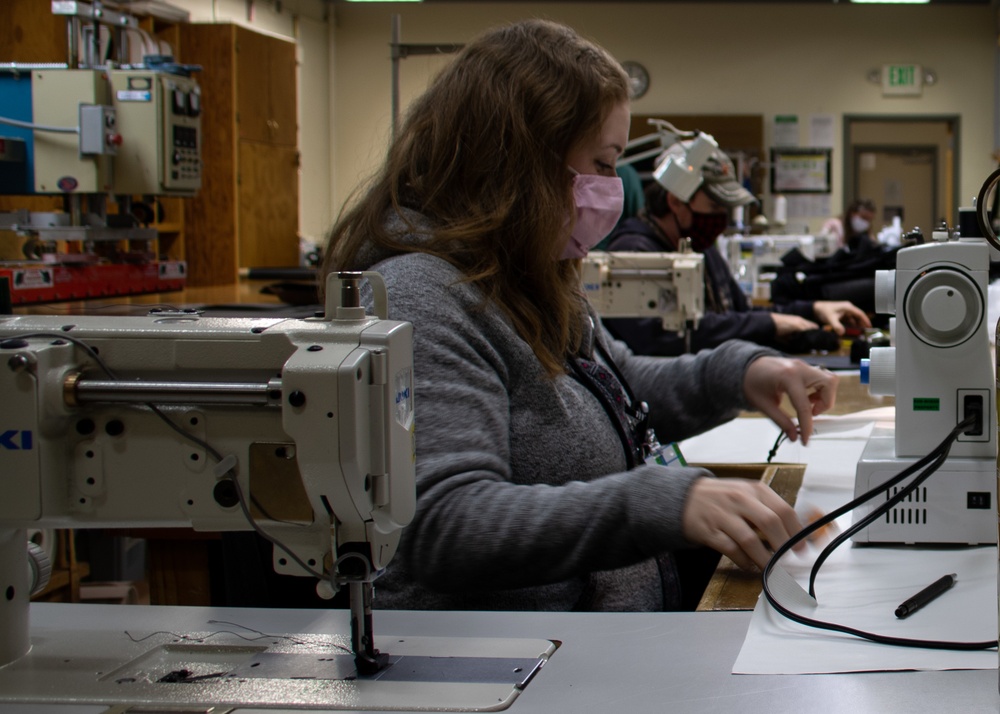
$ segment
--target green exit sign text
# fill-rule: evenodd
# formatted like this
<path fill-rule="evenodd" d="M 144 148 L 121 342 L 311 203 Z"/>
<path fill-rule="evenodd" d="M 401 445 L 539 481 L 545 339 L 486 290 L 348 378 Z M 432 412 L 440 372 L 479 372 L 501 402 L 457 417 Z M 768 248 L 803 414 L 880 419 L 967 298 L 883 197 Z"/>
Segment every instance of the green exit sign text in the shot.
<path fill-rule="evenodd" d="M 882 69 L 882 95 L 898 96 L 903 95 L 913 96 L 922 94 L 923 72 L 921 65 L 905 64 L 896 65 L 884 65 Z"/>

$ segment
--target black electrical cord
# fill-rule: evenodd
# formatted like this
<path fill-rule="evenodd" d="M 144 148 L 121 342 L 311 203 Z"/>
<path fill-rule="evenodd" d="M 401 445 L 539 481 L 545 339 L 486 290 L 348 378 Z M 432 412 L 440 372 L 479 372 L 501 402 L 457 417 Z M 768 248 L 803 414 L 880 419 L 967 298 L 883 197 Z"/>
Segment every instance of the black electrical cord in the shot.
<path fill-rule="evenodd" d="M 768 453 L 766 461 L 767 463 L 771 463 L 777 452 L 781 444 L 787 439 L 787 435 L 784 430 L 780 430 L 772 448 Z"/>
<path fill-rule="evenodd" d="M 927 455 L 908 467 L 892 478 L 868 491 L 837 510 L 846 513 L 893 487 L 912 474 L 924 468 L 910 483 L 832 540 L 824 549 L 814 564 L 810 575 L 809 594 L 815 598 L 815 580 L 822 565 L 837 547 L 878 519 L 907 496 L 942 466 L 956 437 L 970 427 L 975 421 L 973 417 L 969 417 L 954 428 L 947 438 Z"/>
<path fill-rule="evenodd" d="M 780 559 L 795 546 L 817 531 L 858 506 L 890 488 L 915 472 L 920 471 L 914 480 L 870 514 L 832 541 L 823 552 L 811 571 L 809 594 L 814 597 L 814 581 L 819 568 L 833 550 L 851 536 L 878 518 L 910 493 L 939 468 L 945 461 L 955 440 L 974 422 L 974 417 L 969 417 L 955 427 L 943 441 L 927 455 L 908 467 L 891 479 L 822 517 L 803 529 L 776 550 L 762 572 L 763 593 L 769 604 L 784 617 L 805 626 L 844 633 L 881 644 L 930 649 L 972 651 L 996 648 L 998 644 L 997 640 L 977 642 L 955 642 L 898 637 L 883 635 L 803 616 L 787 608 L 779 602 L 770 589 L 769 578 Z"/>

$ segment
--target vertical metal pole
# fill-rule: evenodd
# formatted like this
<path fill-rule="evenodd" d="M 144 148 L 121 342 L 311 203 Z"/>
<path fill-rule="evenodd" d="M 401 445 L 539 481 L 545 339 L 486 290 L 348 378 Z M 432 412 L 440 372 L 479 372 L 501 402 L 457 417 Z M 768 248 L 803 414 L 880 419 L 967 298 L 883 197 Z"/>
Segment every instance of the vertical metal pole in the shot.
<path fill-rule="evenodd" d="M 79 48 L 78 39 L 79 25 L 77 19 L 71 16 L 67 16 L 66 20 L 67 34 L 67 66 L 72 69 L 79 68 Z"/>

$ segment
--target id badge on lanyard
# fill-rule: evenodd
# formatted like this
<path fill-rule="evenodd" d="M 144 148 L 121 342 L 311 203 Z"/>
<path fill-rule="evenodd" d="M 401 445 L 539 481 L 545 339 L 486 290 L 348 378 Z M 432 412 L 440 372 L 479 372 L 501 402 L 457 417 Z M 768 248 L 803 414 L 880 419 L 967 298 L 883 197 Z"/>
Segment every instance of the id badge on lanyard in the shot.
<path fill-rule="evenodd" d="M 649 441 L 647 443 L 647 448 L 648 452 L 645 459 L 645 464 L 656 464 L 662 466 L 688 466 L 687 462 L 682 453 L 678 444 L 675 441 L 665 445 L 659 443 L 656 439 L 655 434 L 650 433 Z"/>

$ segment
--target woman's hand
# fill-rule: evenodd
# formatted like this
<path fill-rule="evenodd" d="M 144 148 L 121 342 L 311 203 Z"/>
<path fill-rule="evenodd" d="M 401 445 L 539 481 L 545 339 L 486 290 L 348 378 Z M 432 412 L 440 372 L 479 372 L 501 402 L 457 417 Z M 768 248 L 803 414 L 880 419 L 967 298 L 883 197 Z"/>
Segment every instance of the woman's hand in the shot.
<path fill-rule="evenodd" d="M 803 527 L 793 508 L 769 487 L 758 481 L 739 478 L 698 478 L 692 485 L 688 494 L 682 518 L 683 533 L 688 540 L 711 548 L 729 557 L 741 568 L 765 567 L 773 552 Z"/>
<path fill-rule="evenodd" d="M 864 328 L 871 327 L 870 319 L 866 313 L 849 301 L 816 301 L 813 305 L 813 311 L 819 321 L 830 326 L 839 337 L 845 333 L 845 325 Z"/>
<path fill-rule="evenodd" d="M 820 328 L 818 324 L 800 316 L 792 314 L 787 314 L 772 312 L 770 314 L 775 327 L 775 337 L 779 339 L 784 338 L 803 331 L 816 329 Z"/>
<path fill-rule="evenodd" d="M 750 406 L 771 418 L 784 432 L 790 441 L 795 441 L 801 435 L 803 444 L 807 444 L 812 432 L 812 417 L 831 409 L 835 402 L 838 379 L 831 371 L 811 366 L 800 360 L 770 356 L 759 358 L 751 363 L 744 376 L 743 386 L 746 399 Z M 780 408 L 783 395 L 787 395 L 798 418 L 797 429 L 793 419 Z"/>

